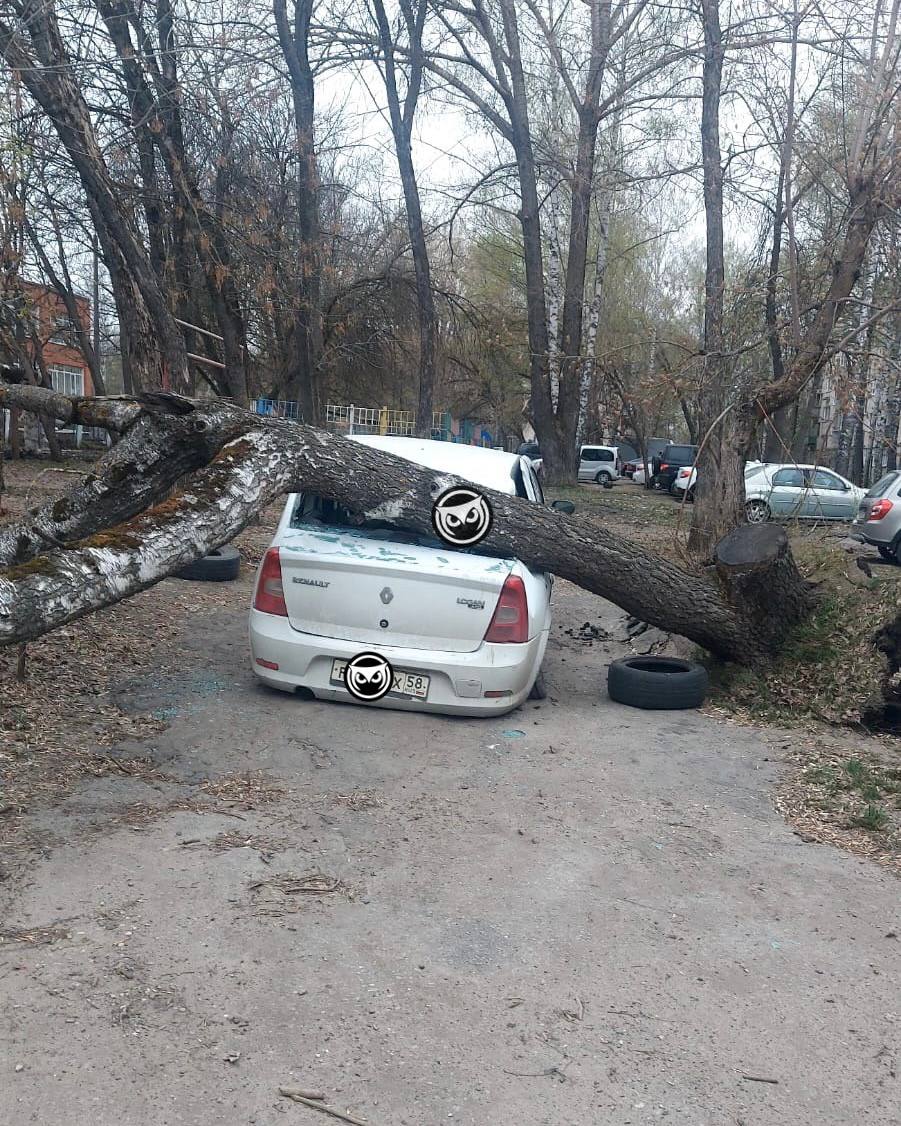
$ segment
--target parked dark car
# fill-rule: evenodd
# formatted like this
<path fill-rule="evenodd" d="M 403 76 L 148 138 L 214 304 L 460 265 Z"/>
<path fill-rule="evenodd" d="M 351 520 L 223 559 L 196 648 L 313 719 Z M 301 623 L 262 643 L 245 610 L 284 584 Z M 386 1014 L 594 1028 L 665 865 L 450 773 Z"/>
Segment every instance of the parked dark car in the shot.
<path fill-rule="evenodd" d="M 654 460 L 668 445 L 667 440 L 652 438 L 646 441 L 648 467 L 652 466 Z M 624 476 L 632 478 L 635 472 L 644 468 L 640 452 L 635 452 L 633 456 L 628 456 L 624 459 L 622 472 Z"/>
<path fill-rule="evenodd" d="M 697 454 L 698 447 L 691 445 L 682 445 L 670 444 L 663 449 L 658 457 L 654 458 L 652 464 L 652 483 L 653 487 L 669 491 L 680 469 L 694 464 Z"/>

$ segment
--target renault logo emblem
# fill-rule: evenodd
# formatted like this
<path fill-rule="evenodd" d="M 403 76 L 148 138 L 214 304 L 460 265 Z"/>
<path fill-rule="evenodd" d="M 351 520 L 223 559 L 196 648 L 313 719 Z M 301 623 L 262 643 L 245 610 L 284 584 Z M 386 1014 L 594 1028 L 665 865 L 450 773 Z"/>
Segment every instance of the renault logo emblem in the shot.
<path fill-rule="evenodd" d="M 392 601 L 394 596 L 392 590 L 386 586 L 380 593 L 380 598 L 383 604 L 388 605 Z"/>

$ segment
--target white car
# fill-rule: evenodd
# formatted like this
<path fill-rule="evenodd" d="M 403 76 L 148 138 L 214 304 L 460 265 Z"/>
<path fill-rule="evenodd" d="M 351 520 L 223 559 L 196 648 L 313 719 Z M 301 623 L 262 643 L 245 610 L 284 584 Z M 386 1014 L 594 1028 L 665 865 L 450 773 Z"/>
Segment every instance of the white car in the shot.
<path fill-rule="evenodd" d="M 593 481 L 599 484 L 612 484 L 614 480 L 621 477 L 621 461 L 619 457 L 619 450 L 617 446 L 584 445 L 580 446 L 580 458 L 577 476 L 578 481 L 582 482 Z"/>
<path fill-rule="evenodd" d="M 342 679 L 346 663 L 361 653 L 376 653 L 389 661 L 394 673 L 391 690 L 379 701 L 366 705 L 462 715 L 501 715 L 544 692 L 539 676 L 550 627 L 551 576 L 531 570 L 519 561 L 450 548 L 440 540 L 398 530 L 383 520 L 364 526 L 338 504 L 307 493 L 289 495 L 278 528 L 258 571 L 249 625 L 252 670 L 262 683 L 289 692 L 302 687 L 321 699 L 355 702 Z M 434 470 L 542 504 L 541 488 L 529 459 L 510 453 L 436 441 L 384 436 L 357 436 L 353 439 Z"/>
<path fill-rule="evenodd" d="M 697 478 L 697 470 L 693 465 L 679 469 L 670 490 L 671 494 L 681 501 L 686 492 L 688 493 L 687 499 L 691 502 L 694 498 L 694 488 Z M 758 469 L 762 467 L 763 463 L 756 461 L 745 462 L 744 472 L 746 481 Z"/>
<path fill-rule="evenodd" d="M 751 475 L 746 474 L 745 486 L 747 519 L 751 523 L 761 523 L 773 518 L 832 520 L 853 520 L 867 491 L 829 469 L 812 465 L 780 464 L 766 464 L 757 468 Z"/>

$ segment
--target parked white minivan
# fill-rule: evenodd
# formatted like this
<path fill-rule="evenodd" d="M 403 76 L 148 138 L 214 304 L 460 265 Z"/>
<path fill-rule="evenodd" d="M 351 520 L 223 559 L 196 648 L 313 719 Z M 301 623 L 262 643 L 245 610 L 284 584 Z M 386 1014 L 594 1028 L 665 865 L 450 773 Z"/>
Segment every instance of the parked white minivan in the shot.
<path fill-rule="evenodd" d="M 613 482 L 621 476 L 621 464 L 618 447 L 597 445 L 582 445 L 580 451 L 580 459 L 578 473 L 578 481 L 593 481 L 601 485 Z"/>

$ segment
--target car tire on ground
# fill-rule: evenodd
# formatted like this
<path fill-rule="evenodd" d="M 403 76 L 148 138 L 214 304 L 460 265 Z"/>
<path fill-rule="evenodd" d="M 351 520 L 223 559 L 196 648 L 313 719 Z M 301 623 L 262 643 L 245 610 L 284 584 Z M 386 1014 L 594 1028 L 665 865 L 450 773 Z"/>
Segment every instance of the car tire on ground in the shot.
<path fill-rule="evenodd" d="M 223 546 L 190 564 L 176 573 L 176 577 L 196 581 L 216 582 L 231 581 L 238 577 L 240 569 L 240 555 L 236 548 L 229 546 Z"/>
<path fill-rule="evenodd" d="M 543 672 L 544 671 L 540 669 L 529 693 L 528 699 L 533 700 L 544 700 L 547 696 L 547 687 Z"/>
<path fill-rule="evenodd" d="M 771 513 L 768 505 L 763 500 L 754 500 L 746 502 L 746 514 L 748 523 L 754 524 L 763 523 L 769 521 L 771 517 Z"/>
<path fill-rule="evenodd" d="M 596 475 L 594 479 L 597 484 L 604 486 L 608 484 L 612 484 L 612 474 L 607 471 L 599 471 Z"/>
<path fill-rule="evenodd" d="M 608 668 L 608 692 L 611 699 L 630 706 L 645 709 L 661 709 L 672 710 L 700 707 L 708 692 L 709 680 L 706 670 L 700 664 L 676 658 L 649 656 L 635 656 L 615 660 Z"/>
<path fill-rule="evenodd" d="M 886 560 L 892 562 L 901 562 L 897 553 L 897 549 L 886 545 L 880 544 L 876 546 L 881 557 Z"/>

